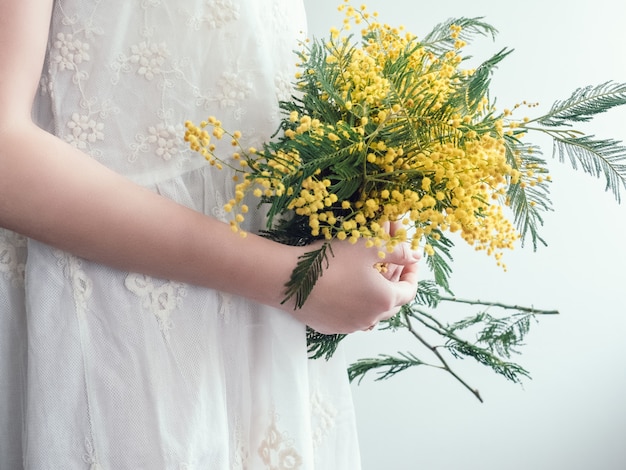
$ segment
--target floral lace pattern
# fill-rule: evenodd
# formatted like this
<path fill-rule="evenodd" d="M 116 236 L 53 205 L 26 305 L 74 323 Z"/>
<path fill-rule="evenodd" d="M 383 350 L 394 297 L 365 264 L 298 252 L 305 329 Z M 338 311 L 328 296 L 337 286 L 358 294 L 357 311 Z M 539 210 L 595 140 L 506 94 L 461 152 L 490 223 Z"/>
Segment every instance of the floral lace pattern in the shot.
<path fill-rule="evenodd" d="M 159 283 L 150 276 L 132 273 L 127 275 L 125 285 L 127 289 L 141 299 L 141 307 L 153 314 L 165 339 L 169 339 L 169 333 L 173 325 L 171 318 L 171 313 L 182 304 L 182 298 L 185 296 L 186 288 L 184 284 L 170 281 Z"/>
<path fill-rule="evenodd" d="M 267 470 L 296 470 L 301 468 L 302 464 L 302 458 L 294 447 L 293 443 L 289 438 L 287 434 L 283 433 L 278 429 L 277 422 L 277 416 L 273 414 L 270 424 L 266 431 L 266 435 L 259 448 L 258 452 Z"/>
<path fill-rule="evenodd" d="M 209 0 L 204 2 L 206 6 L 202 13 L 189 17 L 187 23 L 196 29 L 198 29 L 204 25 L 210 29 L 217 29 L 225 27 L 239 18 L 240 14 L 239 6 L 231 0 Z"/>
<path fill-rule="evenodd" d="M 26 239 L 23 237 L 6 230 L 0 229 L 0 274 L 15 287 L 24 285 L 24 276 L 25 266 L 24 259 L 26 244 Z"/>
<path fill-rule="evenodd" d="M 330 400 L 319 390 L 317 390 L 311 394 L 311 409 L 313 436 L 313 444 L 315 448 L 319 447 L 329 435 L 336 425 L 335 420 L 337 414 L 337 410 Z"/>
<path fill-rule="evenodd" d="M 62 269 L 65 276 L 71 283 L 73 296 L 76 312 L 80 316 L 86 314 L 88 307 L 88 300 L 90 299 L 93 289 L 93 281 L 82 268 L 82 261 L 80 258 L 59 250 L 54 250 L 54 254 L 57 259 L 57 263 Z"/>

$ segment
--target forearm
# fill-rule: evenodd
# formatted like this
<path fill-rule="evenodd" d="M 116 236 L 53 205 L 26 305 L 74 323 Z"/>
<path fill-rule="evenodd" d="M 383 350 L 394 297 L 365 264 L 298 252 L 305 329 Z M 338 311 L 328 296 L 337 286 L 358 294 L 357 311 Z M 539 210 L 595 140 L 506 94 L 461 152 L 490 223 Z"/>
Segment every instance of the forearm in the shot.
<path fill-rule="evenodd" d="M 29 124 L 5 129 L 0 136 L 0 225 L 87 259 L 125 270 L 146 273 L 157 277 L 168 278 L 239 294 L 267 304 L 277 305 L 283 294 L 283 286 L 296 262 L 299 251 L 253 235 L 244 239 L 232 232 L 229 226 L 158 195 L 111 171 L 55 137 Z"/>

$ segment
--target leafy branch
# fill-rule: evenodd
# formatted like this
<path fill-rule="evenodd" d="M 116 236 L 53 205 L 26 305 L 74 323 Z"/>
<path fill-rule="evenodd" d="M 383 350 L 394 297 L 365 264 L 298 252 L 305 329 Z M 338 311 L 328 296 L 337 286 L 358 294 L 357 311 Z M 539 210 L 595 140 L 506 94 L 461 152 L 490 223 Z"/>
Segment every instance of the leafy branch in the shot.
<path fill-rule="evenodd" d="M 450 359 L 458 359 L 471 358 L 509 380 L 519 384 L 525 378 L 530 378 L 528 371 L 510 359 L 513 354 L 518 354 L 532 323 L 538 316 L 559 314 L 557 310 L 544 310 L 531 307 L 488 301 L 472 300 L 440 295 L 436 284 L 431 281 L 421 281 L 420 286 L 420 293 L 413 304 L 404 306 L 401 312 L 387 323 L 387 328 L 395 329 L 404 329 L 420 343 L 433 357 L 431 361 L 427 361 L 409 352 L 400 352 L 396 355 L 382 354 L 375 358 L 367 358 L 361 359 L 350 365 L 348 370 L 350 379 L 361 381 L 368 372 L 375 371 L 379 374 L 375 380 L 387 379 L 400 372 L 416 366 L 427 366 L 439 369 L 448 373 L 479 400 L 483 401 L 479 391 L 468 383 L 450 364 Z M 475 314 L 453 323 L 445 323 L 424 308 L 438 309 L 444 302 L 475 306 L 484 308 Z M 429 331 L 439 337 L 440 344 L 433 344 L 424 334 Z M 484 309 L 498 309 L 504 312 L 513 311 L 512 314 L 493 315 Z"/>

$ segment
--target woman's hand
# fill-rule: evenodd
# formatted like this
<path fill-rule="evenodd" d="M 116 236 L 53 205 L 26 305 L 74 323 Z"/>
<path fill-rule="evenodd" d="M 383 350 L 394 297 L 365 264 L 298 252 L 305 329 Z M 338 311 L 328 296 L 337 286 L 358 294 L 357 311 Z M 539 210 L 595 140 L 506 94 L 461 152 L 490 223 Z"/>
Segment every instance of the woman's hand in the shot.
<path fill-rule="evenodd" d="M 364 242 L 353 244 L 343 241 L 332 241 L 333 256 L 329 258 L 329 265 L 318 280 L 313 290 L 301 309 L 294 310 L 290 313 L 320 333 L 349 333 L 360 330 L 366 330 L 379 322 L 395 315 L 401 307 L 415 297 L 417 288 L 417 263 L 420 258 L 419 253 L 410 249 L 410 245 L 405 243 L 398 245 L 392 253 L 388 253 L 384 260 L 388 267 L 387 272 L 382 272 L 375 266 L 381 262 L 377 249 L 366 247 Z M 315 249 L 316 245 L 303 248 L 306 252 Z"/>

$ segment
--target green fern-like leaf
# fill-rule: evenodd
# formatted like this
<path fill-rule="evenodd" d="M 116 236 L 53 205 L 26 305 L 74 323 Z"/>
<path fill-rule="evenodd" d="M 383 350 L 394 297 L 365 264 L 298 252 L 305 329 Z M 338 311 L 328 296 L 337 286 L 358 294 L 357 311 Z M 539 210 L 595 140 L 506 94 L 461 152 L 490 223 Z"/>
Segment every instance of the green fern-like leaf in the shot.
<path fill-rule="evenodd" d="M 436 284 L 443 288 L 445 291 L 450 292 L 449 278 L 452 272 L 450 264 L 453 260 L 451 253 L 454 244 L 449 238 L 445 237 L 441 231 L 437 231 L 433 232 L 439 237 L 431 236 L 426 239 L 433 249 L 434 253 L 426 257 L 426 263 L 434 276 Z"/>
<path fill-rule="evenodd" d="M 521 181 L 517 184 L 511 184 L 508 189 L 507 196 L 513 216 L 513 221 L 520 235 L 523 247 L 529 236 L 535 251 L 540 244 L 546 245 L 545 240 L 540 236 L 539 231 L 544 222 L 542 214 L 553 210 L 550 198 L 549 183 L 547 179 L 526 181 L 528 170 L 532 169 L 534 175 L 540 175 L 547 172 L 546 167 L 546 162 L 542 157 L 541 149 L 535 145 L 522 143 L 513 136 L 504 136 L 507 147 L 507 159 L 521 174 Z"/>
<path fill-rule="evenodd" d="M 488 95 L 488 91 L 493 73 L 498 64 L 512 52 L 512 50 L 502 49 L 502 50 L 476 68 L 475 73 L 466 80 L 466 86 L 461 89 L 464 95 L 468 114 L 475 113 L 483 98 Z"/>
<path fill-rule="evenodd" d="M 604 176 L 606 183 L 606 191 L 611 190 L 617 201 L 621 203 L 621 187 L 626 188 L 626 147 L 621 142 L 610 139 L 601 140 L 591 136 L 582 136 L 578 137 L 559 137 L 554 139 L 555 151 L 560 161 L 564 161 L 567 155 L 574 170 L 580 166 L 584 172 L 596 177 Z"/>
<path fill-rule="evenodd" d="M 435 26 L 422 40 L 423 45 L 428 49 L 436 53 L 441 53 L 454 47 L 454 40 L 450 36 L 450 26 L 457 25 L 462 28 L 459 39 L 468 42 L 477 36 L 485 36 L 494 39 L 498 32 L 496 28 L 489 24 L 483 21 L 483 17 L 475 17 L 471 18 L 462 17 L 458 18 L 451 18 Z"/>
<path fill-rule="evenodd" d="M 483 344 L 488 348 L 490 352 L 497 354 L 501 357 L 509 358 L 514 353 L 519 353 L 518 347 L 523 346 L 523 342 L 530 329 L 530 320 L 535 316 L 531 313 L 523 313 L 511 315 L 503 318 L 494 317 L 486 313 L 479 314 L 480 320 L 484 325 L 477 337 L 477 344 Z"/>
<path fill-rule="evenodd" d="M 418 282 L 418 290 L 415 299 L 416 304 L 427 306 L 431 308 L 437 308 L 441 300 L 441 297 L 437 283 L 431 280 L 422 280 Z"/>
<path fill-rule="evenodd" d="M 330 243 L 324 243 L 319 249 L 308 252 L 299 257 L 298 263 L 292 272 L 290 279 L 286 285 L 286 296 L 282 303 L 286 302 L 290 299 L 295 296 L 295 309 L 301 308 L 313 289 L 317 281 L 323 275 L 323 270 L 328 268 L 329 263 L 328 254 L 332 255 L 332 249 Z"/>
<path fill-rule="evenodd" d="M 588 86 L 575 90 L 568 99 L 556 101 L 549 112 L 536 120 L 541 125 L 549 127 L 571 126 L 572 122 L 588 122 L 596 115 L 607 111 L 612 108 L 626 104 L 626 83 L 617 83 L 609 81 L 599 85 L 593 86 Z"/>
<path fill-rule="evenodd" d="M 530 378 L 530 373 L 519 364 L 503 360 L 484 348 L 477 346 L 465 341 L 449 340 L 445 346 L 452 355 L 457 358 L 470 357 L 513 383 L 522 383 L 523 378 Z"/>
<path fill-rule="evenodd" d="M 320 333 L 309 327 L 307 327 L 307 340 L 308 354 L 310 359 L 318 359 L 323 357 L 327 360 L 331 358 L 336 351 L 340 343 L 347 335 L 341 334 L 336 334 L 328 335 Z"/>
<path fill-rule="evenodd" d="M 404 353 L 400 352 L 397 356 L 382 354 L 375 358 L 363 358 L 351 364 L 348 368 L 348 375 L 351 382 L 357 380 L 357 383 L 360 383 L 368 372 L 377 371 L 378 375 L 376 381 L 384 380 L 411 367 L 427 364 L 411 353 Z"/>

